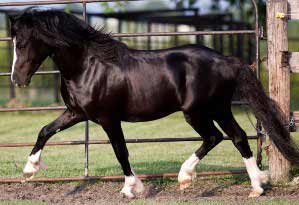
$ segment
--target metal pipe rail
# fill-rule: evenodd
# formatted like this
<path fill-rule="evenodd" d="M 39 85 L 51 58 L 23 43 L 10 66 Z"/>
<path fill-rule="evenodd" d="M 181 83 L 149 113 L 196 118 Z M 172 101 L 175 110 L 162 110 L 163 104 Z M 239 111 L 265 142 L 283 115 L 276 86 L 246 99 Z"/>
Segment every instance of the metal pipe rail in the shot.
<path fill-rule="evenodd" d="M 64 4 L 81 3 L 87 3 L 104 2 L 117 2 L 134 1 L 141 1 L 139 0 L 45 0 L 43 1 L 37 1 L 19 2 L 1 2 L 0 5 L 1 7 L 8 6 L 21 6 L 34 5 L 38 6 L 39 5 L 45 5 L 60 4 Z"/>
<path fill-rule="evenodd" d="M 56 70 L 54 71 L 40 71 L 35 73 L 34 75 L 41 75 L 56 74 L 60 74 L 60 72 Z M 0 73 L 0 77 L 5 76 L 11 76 L 11 72 L 2 72 L 4 73 Z"/>
<path fill-rule="evenodd" d="M 182 32 L 150 32 L 130 33 L 112 33 L 111 36 L 114 37 L 123 37 L 121 38 L 128 37 L 143 37 L 164 36 L 175 36 L 186 35 L 184 36 L 193 35 L 231 35 L 250 34 L 254 34 L 257 32 L 254 30 L 237 30 L 225 31 L 222 30 L 218 31 L 202 31 Z M 10 37 L 2 37 L 1 39 L 0 37 L 0 41 L 12 41 L 12 38 Z"/>
<path fill-rule="evenodd" d="M 15 112 L 32 111 L 50 111 L 61 110 L 65 110 L 66 108 L 66 106 L 46 106 L 42 107 L 35 107 L 13 108 L 0 108 L 0 112 Z M 239 101 L 234 101 L 230 104 L 237 106 L 238 105 L 248 105 L 248 103 L 247 102 Z"/>
<path fill-rule="evenodd" d="M 146 138 L 140 139 L 134 138 L 136 139 L 125 139 L 126 143 L 147 143 L 166 142 L 183 142 L 198 141 L 202 141 L 202 137 L 181 137 L 179 138 Z M 76 145 L 80 145 L 85 144 L 85 141 L 81 140 L 76 140 L 74 141 L 67 141 L 53 142 L 49 142 L 45 145 L 47 146 Z M 29 143 L 0 143 L 0 147 L 4 148 L 4 147 L 8 148 L 9 147 L 24 147 L 33 146 L 36 144 L 33 142 Z M 90 145 L 103 144 L 110 144 L 110 140 L 90 140 L 88 144 Z M 258 137 L 256 136 L 248 136 L 248 140 L 254 139 L 258 139 Z M 228 136 L 224 136 L 224 140 L 231 140 Z"/>
<path fill-rule="evenodd" d="M 64 106 L 48 106 L 44 107 L 32 107 L 16 108 L 0 108 L 0 112 L 11 112 L 28 111 L 43 111 L 60 110 L 64 110 L 67 108 Z"/>

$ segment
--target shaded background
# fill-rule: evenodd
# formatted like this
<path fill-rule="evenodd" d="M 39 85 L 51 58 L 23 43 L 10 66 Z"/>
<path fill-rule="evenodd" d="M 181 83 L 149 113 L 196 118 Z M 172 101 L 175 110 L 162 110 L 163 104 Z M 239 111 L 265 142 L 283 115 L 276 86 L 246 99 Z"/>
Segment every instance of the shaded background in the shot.
<path fill-rule="evenodd" d="M 253 8 L 250 0 L 159 0 L 152 1 L 128 2 L 112 3 L 95 3 L 87 4 L 87 9 L 89 22 L 94 26 L 98 28 L 104 27 L 107 32 L 117 33 L 146 32 L 196 31 L 219 30 L 232 30 L 253 29 L 254 23 Z M 254 63 L 255 47 L 254 36 L 246 35 L 227 35 L 225 36 L 209 36 L 147 37 L 125 38 L 118 39 L 134 48 L 141 49 L 159 49 L 192 43 L 200 43 L 216 50 L 226 55 L 233 55 L 241 58 L 249 64 Z M 0 107 L 38 106 L 43 105 L 62 104 L 59 92 L 59 75 L 45 75 L 43 76 L 34 76 L 30 87 L 25 89 L 14 88 L 10 83 L 8 77 L 0 77 Z M 7 19 L 7 15 L 22 13 L 20 12 L 27 7 L 2 7 L 0 10 L 0 37 L 9 36 L 9 23 Z M 9 72 L 12 60 L 12 50 L 10 42 L 0 42 L 0 72 Z M 299 51 L 299 38 L 296 32 L 299 30 L 299 26 L 298 22 L 291 22 L 289 27 L 290 45 L 290 50 L 295 51 Z M 45 7 L 50 7 L 72 13 L 80 17 L 82 12 L 82 4 L 71 4 L 69 5 L 60 5 L 42 6 Z M 298 90 L 297 76 L 293 75 L 292 86 L 292 108 L 298 108 Z M 265 25 L 265 1 L 259 1 L 259 11 L 261 25 Z M 47 59 L 40 70 L 56 70 L 55 66 L 50 59 Z M 267 86 L 267 73 L 265 67 L 262 71 L 262 79 L 265 86 Z M 261 58 L 266 55 L 266 43 L 262 41 L 261 46 Z"/>

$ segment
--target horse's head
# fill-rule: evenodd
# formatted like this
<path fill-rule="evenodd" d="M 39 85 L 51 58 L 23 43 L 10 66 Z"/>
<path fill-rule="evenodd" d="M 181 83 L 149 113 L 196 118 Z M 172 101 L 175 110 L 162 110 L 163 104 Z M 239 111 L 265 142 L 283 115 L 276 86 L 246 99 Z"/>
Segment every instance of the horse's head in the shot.
<path fill-rule="evenodd" d="M 13 83 L 19 86 L 25 86 L 29 84 L 32 76 L 48 55 L 60 53 L 55 56 L 64 56 L 66 48 L 69 52 L 80 49 L 84 49 L 85 45 L 91 41 L 100 45 L 103 54 L 103 58 L 111 58 L 111 53 L 114 53 L 114 43 L 110 35 L 96 30 L 83 21 L 74 16 L 61 11 L 57 11 L 49 9 L 43 10 L 36 8 L 30 8 L 21 15 L 17 17 L 11 17 L 11 33 L 14 44 L 14 58 L 12 68 L 12 74 L 11 79 Z"/>
<path fill-rule="evenodd" d="M 15 85 L 24 87 L 29 84 L 32 76 L 37 70 L 42 63 L 50 54 L 50 48 L 41 40 L 37 38 L 36 29 L 35 31 L 33 24 L 32 19 L 28 18 L 24 15 L 18 17 L 10 17 L 11 25 L 11 35 L 13 39 L 14 53 L 12 68 L 11 80 Z"/>

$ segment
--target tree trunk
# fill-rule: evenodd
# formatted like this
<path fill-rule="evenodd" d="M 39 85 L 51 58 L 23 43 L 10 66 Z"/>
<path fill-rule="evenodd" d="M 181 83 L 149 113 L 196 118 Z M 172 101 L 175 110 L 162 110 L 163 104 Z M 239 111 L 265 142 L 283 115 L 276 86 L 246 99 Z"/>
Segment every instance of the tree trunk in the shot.
<path fill-rule="evenodd" d="M 270 93 L 270 97 L 277 102 L 284 114 L 284 120 L 285 125 L 289 121 L 290 105 L 290 72 L 289 67 L 287 61 L 288 48 L 287 27 L 288 22 L 287 18 L 280 19 L 276 17 L 277 12 L 288 13 L 288 4 L 287 0 L 267 0 L 267 30 L 268 52 L 269 85 Z M 289 181 L 290 164 L 282 155 L 270 140 L 269 153 L 269 167 L 272 183 L 281 183 Z"/>

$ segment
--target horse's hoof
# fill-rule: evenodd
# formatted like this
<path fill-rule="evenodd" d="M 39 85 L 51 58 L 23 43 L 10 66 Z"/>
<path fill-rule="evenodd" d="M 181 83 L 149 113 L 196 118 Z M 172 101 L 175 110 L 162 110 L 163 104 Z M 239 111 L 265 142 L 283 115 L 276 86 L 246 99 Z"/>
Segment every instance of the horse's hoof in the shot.
<path fill-rule="evenodd" d="M 32 172 L 28 173 L 30 172 L 25 173 L 24 171 L 23 176 L 23 177 L 26 179 L 21 182 L 25 182 L 34 178 L 35 174 L 36 173 Z"/>
<path fill-rule="evenodd" d="M 26 165 L 23 170 L 23 178 L 24 176 L 25 180 L 29 180 L 33 179 L 35 175 L 38 171 L 40 168 L 40 167 L 39 163 L 33 163 L 29 161 L 28 161 Z"/>
<path fill-rule="evenodd" d="M 180 190 L 183 190 L 187 188 L 191 185 L 191 183 L 196 177 L 196 172 L 192 172 L 180 171 L 178 178 L 178 181 L 180 185 Z"/>
<path fill-rule="evenodd" d="M 137 193 L 143 193 L 145 189 L 143 184 L 140 179 L 137 178 L 136 184 L 134 185 L 133 190 Z"/>
<path fill-rule="evenodd" d="M 182 182 L 180 184 L 180 190 L 184 190 L 190 186 L 192 181 L 190 180 Z"/>
<path fill-rule="evenodd" d="M 267 184 L 269 181 L 269 172 L 267 171 L 262 171 L 260 175 L 260 179 L 262 184 Z"/>
<path fill-rule="evenodd" d="M 137 178 L 139 177 L 133 176 L 128 176 L 130 177 L 125 177 L 125 184 L 121 191 L 122 194 L 126 197 L 130 199 L 136 198 L 135 197 L 135 193 L 142 193 L 144 190 L 144 186 L 140 179 Z"/>
<path fill-rule="evenodd" d="M 41 169 L 46 169 L 48 168 L 46 164 L 41 161 L 35 162 L 34 163 L 29 160 L 28 161 L 25 166 L 23 170 L 23 176 L 26 180 L 30 180 L 30 179 L 34 178 L 35 174 Z"/>
<path fill-rule="evenodd" d="M 122 197 L 125 197 L 129 199 L 134 199 L 135 197 L 135 196 L 132 192 L 132 190 L 127 188 L 128 187 L 123 187 L 123 188 L 120 193 L 124 196 Z"/>
<path fill-rule="evenodd" d="M 256 198 L 262 195 L 264 191 L 262 188 L 255 188 L 257 189 L 253 189 L 250 193 L 248 197 L 251 198 Z"/>

